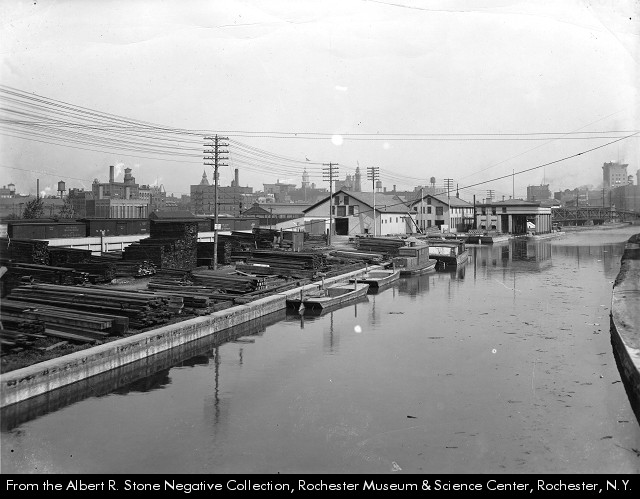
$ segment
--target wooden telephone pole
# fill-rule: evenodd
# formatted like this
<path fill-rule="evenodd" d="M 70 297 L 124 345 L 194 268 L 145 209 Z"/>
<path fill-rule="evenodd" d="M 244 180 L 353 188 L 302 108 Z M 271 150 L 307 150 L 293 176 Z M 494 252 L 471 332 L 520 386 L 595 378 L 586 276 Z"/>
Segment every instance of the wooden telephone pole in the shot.
<path fill-rule="evenodd" d="M 213 269 L 216 270 L 218 258 L 217 257 L 218 235 L 219 226 L 218 219 L 218 171 L 220 166 L 229 166 L 221 161 L 229 159 L 221 154 L 227 154 L 228 150 L 221 150 L 222 147 L 228 147 L 228 143 L 224 142 L 229 138 L 216 135 L 213 137 L 205 137 L 205 150 L 202 152 L 213 156 L 204 156 L 205 166 L 214 166 L 214 250 Z"/>
<path fill-rule="evenodd" d="M 333 184 L 334 178 L 337 174 L 338 170 L 338 163 L 329 163 L 322 165 L 326 167 L 323 169 L 323 178 L 326 182 L 328 180 L 330 185 L 329 208 L 329 229 L 327 241 L 327 245 L 330 246 L 332 241 L 333 227 Z"/>

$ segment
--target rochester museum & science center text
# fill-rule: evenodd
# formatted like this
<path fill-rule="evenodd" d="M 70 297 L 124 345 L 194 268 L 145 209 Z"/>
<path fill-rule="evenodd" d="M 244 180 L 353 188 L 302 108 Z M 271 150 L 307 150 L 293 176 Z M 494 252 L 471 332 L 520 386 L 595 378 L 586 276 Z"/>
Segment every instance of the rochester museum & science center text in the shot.
<path fill-rule="evenodd" d="M 232 479 L 220 482 L 200 481 L 191 482 L 172 480 L 153 481 L 117 480 L 110 479 L 99 482 L 91 482 L 80 480 L 57 481 L 53 480 L 46 480 L 36 483 L 27 483 L 10 479 L 5 479 L 5 491 L 92 491 L 147 492 L 151 491 L 193 493 L 191 492 L 224 491 L 238 492 L 253 491 L 300 492 L 337 491 L 365 492 L 370 491 L 410 491 L 416 492 L 425 491 L 490 491 L 523 492 L 571 491 L 587 491 L 598 492 L 631 490 L 630 480 L 624 479 L 603 480 L 599 482 L 575 481 L 561 479 L 555 480 L 537 480 L 524 482 L 489 479 L 484 481 L 468 482 L 451 480 L 429 479 L 412 482 L 389 482 L 364 479 L 356 482 L 323 480 L 313 481 L 302 480 L 280 481 L 271 480 L 261 481 L 242 479 Z"/>

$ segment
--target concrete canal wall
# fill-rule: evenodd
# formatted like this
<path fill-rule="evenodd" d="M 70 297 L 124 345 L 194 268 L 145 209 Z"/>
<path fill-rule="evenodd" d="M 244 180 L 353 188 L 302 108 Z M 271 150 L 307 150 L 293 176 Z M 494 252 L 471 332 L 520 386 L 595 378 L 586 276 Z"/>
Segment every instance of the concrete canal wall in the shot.
<path fill-rule="evenodd" d="M 11 405 L 128 364 L 212 334 L 217 334 L 230 328 L 284 309 L 287 297 L 298 296 L 302 290 L 319 288 L 322 282 L 317 282 L 276 294 L 242 305 L 235 306 L 209 315 L 191 319 L 120 339 L 10 372 L 1 375 L 0 398 L 0 407 Z M 344 281 L 352 277 L 364 274 L 367 270 L 362 269 L 324 280 L 325 284 Z"/>
<path fill-rule="evenodd" d="M 626 245 L 621 261 L 621 268 L 613 287 L 612 302 L 610 317 L 612 344 L 618 365 L 631 405 L 638 420 L 640 423 L 640 234 L 636 234 L 630 238 Z"/>

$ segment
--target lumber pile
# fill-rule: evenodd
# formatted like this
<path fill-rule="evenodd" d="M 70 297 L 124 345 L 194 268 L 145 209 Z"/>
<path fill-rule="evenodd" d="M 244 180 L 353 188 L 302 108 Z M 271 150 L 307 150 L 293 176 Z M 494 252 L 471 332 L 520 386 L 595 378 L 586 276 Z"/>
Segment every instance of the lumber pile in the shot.
<path fill-rule="evenodd" d="M 45 324 L 40 321 L 25 319 L 9 318 L 2 318 L 2 327 L 0 330 L 0 349 L 3 354 L 10 352 L 17 352 L 29 348 L 33 348 L 35 343 L 39 340 L 48 338 L 44 333 L 45 329 Z"/>
<path fill-rule="evenodd" d="M 7 264 L 7 273 L 5 277 L 7 280 L 14 283 L 19 282 L 35 282 L 70 285 L 77 284 L 81 284 L 88 281 L 88 275 L 82 271 L 78 271 L 70 267 L 56 267 L 48 265 L 21 263 L 16 263 L 12 262 Z"/>
<path fill-rule="evenodd" d="M 118 253 L 103 253 L 99 255 L 92 255 L 90 259 L 90 264 L 102 264 L 108 267 L 109 269 L 114 268 L 114 273 L 112 279 L 122 277 L 144 277 L 154 275 L 157 270 L 155 265 L 149 260 L 144 259 L 140 260 L 124 260 L 122 251 Z"/>
<path fill-rule="evenodd" d="M 179 268 L 190 269 L 197 266 L 197 235 L 198 227 L 197 222 L 176 222 L 172 223 L 154 224 L 154 228 L 150 237 L 132 244 L 125 248 L 123 255 L 124 261 L 149 261 L 159 268 Z"/>
<path fill-rule="evenodd" d="M 86 263 L 91 260 L 92 251 L 75 248 L 55 247 L 48 248 L 49 254 L 49 264 L 53 266 L 66 266 L 67 264 Z"/>
<path fill-rule="evenodd" d="M 229 294 L 242 294 L 265 288 L 266 284 L 265 279 L 256 275 L 244 275 L 222 270 L 193 270 L 191 274 L 193 284 L 197 286 L 203 286 L 214 289 Z"/>
<path fill-rule="evenodd" d="M 129 328 L 138 329 L 164 324 L 181 312 L 183 307 L 182 300 L 178 297 L 160 296 L 150 292 L 144 292 L 102 288 L 90 286 L 63 286 L 43 284 L 21 286 L 14 289 L 3 303 L 3 315 L 5 304 L 17 301 L 40 309 L 54 307 L 61 308 L 71 314 L 108 316 L 112 323 L 108 332 L 115 335 L 121 335 L 127 333 Z"/>
<path fill-rule="evenodd" d="M 248 234 L 249 238 L 241 236 L 218 234 L 217 260 L 218 264 L 224 265 L 228 265 L 232 263 L 231 256 L 234 251 L 240 251 L 246 247 L 254 247 L 252 234 Z M 197 242 L 197 254 L 198 266 L 207 265 L 212 265 L 214 257 L 214 252 L 215 242 Z"/>
<path fill-rule="evenodd" d="M 322 272 L 326 270 L 326 258 L 324 254 L 317 252 L 292 252 L 273 250 L 254 250 L 250 252 L 234 252 L 231 259 L 236 261 L 236 270 L 247 273 L 258 275 L 276 275 L 294 277 L 301 277 L 312 278 L 317 272 Z"/>
<path fill-rule="evenodd" d="M 0 238 L 0 254 L 3 258 L 8 259 L 14 262 L 30 263 L 44 265 L 49 265 L 49 260 L 48 241 L 25 239 L 6 238 Z"/>
<path fill-rule="evenodd" d="M 273 248 L 274 243 L 280 236 L 280 231 L 275 229 L 264 228 L 258 227 L 254 227 L 252 230 L 253 237 L 255 242 L 255 247 L 259 249 L 268 249 Z"/>
<path fill-rule="evenodd" d="M 313 234 L 305 233 L 305 237 L 303 245 L 303 249 L 306 251 L 321 249 L 328 247 L 327 240 L 327 236 L 323 234 Z"/>
<path fill-rule="evenodd" d="M 343 250 L 337 250 L 330 252 L 332 256 L 344 259 L 351 260 L 363 261 L 373 263 L 379 263 L 383 261 L 383 254 L 379 253 L 367 252 L 362 252 Z"/>
<path fill-rule="evenodd" d="M 397 256 L 399 248 L 405 245 L 404 240 L 397 238 L 375 237 L 370 237 L 356 236 L 356 248 L 362 252 L 369 252 L 380 253 L 389 256 Z"/>
<path fill-rule="evenodd" d="M 94 343 L 99 340 L 104 339 L 110 335 L 113 322 L 109 317 L 83 312 L 73 312 L 61 307 L 43 305 L 11 299 L 4 301 L 1 315 L 3 323 L 7 319 L 28 319 L 43 322 L 45 326 L 44 335 L 78 343 Z"/>

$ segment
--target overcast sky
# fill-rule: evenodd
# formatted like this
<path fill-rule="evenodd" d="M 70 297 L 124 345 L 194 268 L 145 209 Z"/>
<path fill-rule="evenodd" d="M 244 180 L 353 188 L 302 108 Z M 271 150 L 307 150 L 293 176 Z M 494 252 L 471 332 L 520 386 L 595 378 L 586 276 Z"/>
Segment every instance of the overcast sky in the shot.
<path fill-rule="evenodd" d="M 640 2 L 633 0 L 556 0 L 542 1 L 456 0 L 338 1 L 274 0 L 107 0 L 29 1 L 3 0 L 0 4 L 1 81 L 0 184 L 14 183 L 19 192 L 35 192 L 37 182 L 55 192 L 58 179 L 69 187 L 89 187 L 94 177 L 106 182 L 109 165 L 131 167 L 138 183 L 162 184 L 168 193 L 188 193 L 190 184 L 198 184 L 204 169 L 212 181 L 212 167 L 203 165 L 200 130 L 230 138 L 227 166 L 220 167 L 220 185 L 229 185 L 238 167 L 240 183 L 262 190 L 262 183 L 285 182 L 299 185 L 305 167 L 317 185 L 327 187 L 322 177 L 323 163 L 337 162 L 340 179 L 360 166 L 366 181 L 367 167 L 378 167 L 385 188 L 407 189 L 451 178 L 465 200 L 493 189 L 497 196 L 526 196 L 526 186 L 548 183 L 553 191 L 585 185 L 602 186 L 602 163 L 612 160 L 629 163 L 628 173 L 635 176 L 640 164 L 640 117 L 639 90 Z M 133 147 L 119 149 L 120 141 L 80 143 L 65 136 L 47 136 L 30 121 L 16 125 L 16 109 L 26 109 L 8 97 L 7 88 L 94 111 L 193 132 L 191 141 L 165 140 L 191 154 L 180 157 Z M 362 189 L 372 190 L 368 180 Z"/>

